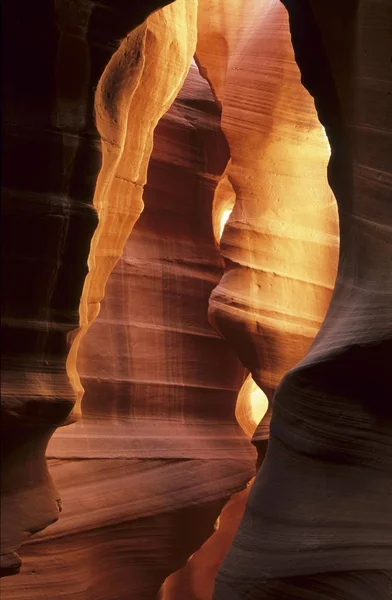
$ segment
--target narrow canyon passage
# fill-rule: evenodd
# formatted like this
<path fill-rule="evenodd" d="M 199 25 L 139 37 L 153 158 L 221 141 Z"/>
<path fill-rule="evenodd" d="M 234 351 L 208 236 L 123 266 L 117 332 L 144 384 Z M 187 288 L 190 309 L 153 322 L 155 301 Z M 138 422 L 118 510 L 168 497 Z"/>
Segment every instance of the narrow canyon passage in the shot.
<path fill-rule="evenodd" d="M 141 194 L 152 147 L 152 134 L 157 122 L 172 103 L 186 76 L 196 43 L 195 5 L 180 1 L 144 20 L 152 10 L 159 7 L 151 3 L 142 10 L 129 11 L 121 2 L 80 7 L 61 2 L 24 15 L 47 35 L 38 38 L 24 20 L 20 45 L 13 54 L 7 52 L 5 110 L 7 152 L 4 163 L 7 171 L 5 202 L 7 221 L 4 247 L 6 288 L 2 305 L 2 326 L 6 343 L 2 349 L 4 376 L 2 390 L 2 533 L 1 542 L 2 574 L 18 573 L 20 560 L 16 552 L 24 540 L 57 520 L 61 506 L 59 496 L 48 471 L 44 453 L 49 439 L 56 427 L 73 421 L 79 413 L 83 391 L 76 370 L 77 351 L 81 339 L 98 312 L 106 281 L 142 208 Z M 5 43 L 12 41 L 12 31 L 19 31 L 20 20 L 12 5 L 6 5 Z M 26 164 L 25 178 L 20 178 L 16 165 L 18 157 Z M 145 118 L 128 121 L 128 110 L 137 115 L 138 106 Z M 176 60 L 167 64 L 164 48 L 176 54 Z M 103 165 L 97 180 L 100 163 L 100 141 L 103 149 Z M 144 97 L 145 82 L 150 83 L 150 94 Z M 101 25 L 110 13 L 110 19 L 102 30 Z M 31 227 L 32 214 L 38 227 Z M 128 169 L 123 177 L 124 159 Z"/>
<path fill-rule="evenodd" d="M 331 146 L 328 177 L 339 207 L 340 251 L 338 272 L 330 306 L 319 332 L 307 353 L 282 379 L 274 397 L 268 450 L 250 493 L 245 513 L 228 554 L 220 567 L 213 600 L 340 597 L 352 600 L 371 598 L 387 600 L 392 594 L 391 412 L 388 373 L 392 353 L 391 252 L 390 238 L 392 218 L 390 180 L 391 131 L 386 106 L 390 106 L 391 64 L 392 39 L 390 35 L 391 7 L 377 1 L 347 3 L 287 2 L 293 45 L 304 85 L 314 98 L 320 120 L 326 129 Z M 257 431 L 253 441 L 265 452 Z M 340 27 L 334 27 L 337 12 L 340 16 Z M 371 105 L 380 107 L 377 114 L 370 109 Z"/>
<path fill-rule="evenodd" d="M 392 6 L 383 0 L 198 0 L 150 1 L 137 6 L 120 0 L 97 2 L 57 0 L 21 16 L 6 0 L 4 123 L 4 279 L 2 371 L 2 573 L 1 592 L 3 600 L 353 600 L 388 600 L 392 595 L 392 507 L 390 369 L 392 355 L 391 54 Z"/>
<path fill-rule="evenodd" d="M 143 196 L 145 207 L 125 245 L 122 256 L 109 277 L 99 315 L 80 342 L 77 365 L 84 391 L 79 422 L 56 431 L 47 450 L 51 475 L 62 493 L 63 511 L 61 520 L 27 544 L 22 551 L 24 565 L 16 588 L 10 581 L 10 589 L 20 598 L 28 590 L 44 600 L 48 587 L 56 598 L 85 597 L 154 599 L 167 575 L 180 568 L 214 531 L 214 524 L 230 495 L 245 487 L 254 474 L 255 451 L 248 441 L 257 423 L 246 436 L 235 418 L 237 400 L 246 372 L 228 344 L 208 324 L 208 300 L 224 271 L 213 229 L 212 209 L 215 187 L 229 159 L 227 143 L 220 129 L 220 111 L 207 83 L 194 63 L 174 104 L 158 123 Z M 58 558 L 38 576 L 31 577 L 30 567 L 44 554 Z M 248 387 L 242 392 L 241 415 L 250 423 L 251 391 Z M 64 590 L 64 581 L 56 575 L 61 561 L 64 574 L 70 568 L 79 572 Z M 105 577 L 92 567 L 99 560 L 105 561 Z M 204 585 L 212 587 L 213 575 Z M 222 542 L 221 555 L 229 548 Z M 117 575 L 126 571 L 126 578 Z"/>

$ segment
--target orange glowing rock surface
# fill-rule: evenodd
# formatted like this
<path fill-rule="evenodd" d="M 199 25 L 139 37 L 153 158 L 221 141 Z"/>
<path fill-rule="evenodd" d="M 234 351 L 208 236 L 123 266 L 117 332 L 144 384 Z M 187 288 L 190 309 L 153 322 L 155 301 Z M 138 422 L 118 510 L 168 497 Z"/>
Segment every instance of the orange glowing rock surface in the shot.
<path fill-rule="evenodd" d="M 224 209 L 220 220 L 219 239 L 221 239 L 225 226 L 232 212 L 232 208 L 230 209 Z"/>
<path fill-rule="evenodd" d="M 17 573 L 22 557 L 21 573 L 2 580 L 2 600 L 184 600 L 301 599 L 388 600 L 392 592 L 390 408 L 386 400 L 392 351 L 390 127 L 390 8 L 387 0 L 297 0 L 183 0 L 137 3 L 56 3 L 51 15 L 43 5 L 21 11 L 7 0 L 5 92 L 5 278 L 2 420 L 2 566 L 5 575 Z"/>
<path fill-rule="evenodd" d="M 98 214 L 99 223 L 92 239 L 89 257 L 89 271 L 84 284 L 80 306 L 80 329 L 72 344 L 67 363 L 67 371 L 77 395 L 76 413 L 80 412 L 83 392 L 77 370 L 76 363 L 80 342 L 92 321 L 97 317 L 108 277 L 122 253 L 124 245 L 143 208 L 143 188 L 146 182 L 148 165 L 153 145 L 153 132 L 159 120 L 172 104 L 181 88 L 189 68 L 196 44 L 196 22 L 197 6 L 195 1 L 176 0 L 176 2 L 153 14 L 127 37 L 113 56 L 100 79 L 96 94 L 95 106 L 97 127 L 102 139 L 102 165 L 97 181 L 94 198 L 94 205 Z M 166 59 L 170 53 L 171 61 Z"/>
<path fill-rule="evenodd" d="M 312 99 L 300 83 L 300 77 L 287 31 L 287 16 L 284 6 L 274 0 L 250 3 L 243 21 L 233 19 L 234 7 L 231 3 L 203 2 L 198 11 L 199 32 L 196 56 L 202 73 L 208 78 L 222 106 L 222 127 L 229 143 L 231 158 L 225 173 L 235 195 L 234 207 L 221 239 L 221 251 L 228 264 L 227 272 L 212 295 L 210 302 L 210 317 L 217 328 L 230 342 L 261 388 L 270 399 L 284 373 L 304 355 L 324 318 L 330 299 L 335 279 L 338 249 L 337 213 L 336 204 L 328 184 L 326 170 L 330 153 L 324 130 L 318 119 Z M 226 44 L 214 45 L 218 32 L 226 39 Z M 227 195 L 226 186 L 218 186 L 216 195 Z M 224 32 L 219 32 L 224 22 Z"/>

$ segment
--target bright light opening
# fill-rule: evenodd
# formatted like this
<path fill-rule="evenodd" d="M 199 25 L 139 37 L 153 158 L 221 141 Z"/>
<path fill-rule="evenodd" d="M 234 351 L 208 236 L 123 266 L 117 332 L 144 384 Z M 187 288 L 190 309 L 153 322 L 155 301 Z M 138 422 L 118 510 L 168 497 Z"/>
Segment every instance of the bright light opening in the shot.
<path fill-rule="evenodd" d="M 266 395 L 256 384 L 252 378 L 252 388 L 250 394 L 250 402 L 251 414 L 253 419 L 256 424 L 259 424 L 266 412 L 268 408 L 268 400 Z"/>
<path fill-rule="evenodd" d="M 329 154 L 331 154 L 331 148 L 328 136 L 327 135 L 326 131 L 324 127 L 321 127 L 321 129 L 324 135 L 326 141 L 328 145 L 329 150 Z"/>
<path fill-rule="evenodd" d="M 219 235 L 219 239 L 221 238 L 226 224 L 232 212 L 232 209 L 227 209 L 223 211 L 220 221 L 220 228 Z"/>
<path fill-rule="evenodd" d="M 268 410 L 268 399 L 266 395 L 256 384 L 250 374 L 245 381 L 239 393 L 237 401 L 235 415 L 239 424 L 245 433 L 250 437 L 252 437 L 258 425 L 261 421 Z"/>

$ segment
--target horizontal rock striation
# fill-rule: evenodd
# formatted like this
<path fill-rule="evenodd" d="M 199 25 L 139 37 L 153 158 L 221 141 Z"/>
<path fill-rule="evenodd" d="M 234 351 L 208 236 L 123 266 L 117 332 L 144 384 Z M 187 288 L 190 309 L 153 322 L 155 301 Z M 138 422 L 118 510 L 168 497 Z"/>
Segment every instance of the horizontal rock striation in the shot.
<path fill-rule="evenodd" d="M 369 1 L 327 4 L 316 1 L 285 2 L 289 13 L 293 44 L 304 84 L 314 98 L 320 119 L 327 131 L 332 152 L 327 174 L 339 206 L 340 238 L 340 260 L 334 292 L 326 318 L 307 355 L 284 376 L 274 399 L 268 452 L 251 492 L 243 520 L 217 579 L 215 598 L 320 598 L 341 597 L 345 599 L 370 598 L 385 600 L 392 594 L 391 405 L 388 394 L 388 373 L 392 349 L 391 254 L 390 242 L 392 218 L 390 175 L 390 106 L 391 72 L 390 61 L 392 13 L 389 3 Z"/>
<path fill-rule="evenodd" d="M 244 379 L 244 369 L 229 346 L 212 328 L 208 321 L 208 301 L 223 272 L 219 250 L 213 235 L 211 214 L 215 187 L 229 158 L 226 140 L 220 129 L 220 113 L 206 81 L 200 76 L 196 65 L 192 65 L 184 85 L 172 106 L 158 124 L 143 197 L 145 207 L 125 245 L 123 253 L 108 281 L 99 316 L 81 343 L 77 366 L 85 392 L 82 404 L 82 417 L 78 424 L 57 431 L 49 449 L 49 456 L 111 458 L 122 457 L 213 458 L 250 457 L 249 441 L 237 424 L 234 415 L 237 396 Z"/>
<path fill-rule="evenodd" d="M 3 208 L 2 231 L 3 250 L 2 321 L 2 541 L 1 556 L 5 574 L 19 571 L 20 562 L 15 551 L 27 537 L 58 518 L 58 494 L 49 477 L 44 456 L 46 445 L 55 428 L 65 423 L 76 399 L 66 372 L 66 361 L 73 333 L 79 324 L 79 302 L 85 277 L 91 238 L 97 224 L 97 215 L 92 202 L 97 175 L 101 164 L 101 143 L 95 124 L 94 97 L 99 78 L 125 34 L 143 21 L 148 14 L 163 3 L 145 2 L 142 8 L 130 9 L 127 3 L 119 1 L 107 3 L 81 2 L 76 4 L 63 1 L 24 8 L 22 16 L 19 8 L 7 1 L 4 6 L 2 39 L 4 44 L 3 93 Z"/>
<path fill-rule="evenodd" d="M 338 232 L 336 204 L 328 184 L 326 171 L 329 155 L 329 146 L 311 98 L 301 85 L 300 76 L 291 45 L 286 13 L 283 6 L 275 0 L 252 2 L 238 20 L 238 4 L 203 2 L 199 5 L 197 59 L 201 71 L 208 79 L 222 107 L 222 128 L 229 143 L 231 160 L 224 174 L 235 194 L 235 203 L 221 238 L 221 250 L 226 262 L 226 272 L 210 298 L 210 320 L 230 343 L 261 389 L 271 399 L 285 372 L 304 356 L 320 326 L 329 304 L 336 274 L 338 246 Z M 254 438 L 262 444 L 268 436 L 268 418 L 260 426 Z M 223 199 L 231 196 L 227 183 L 216 190 Z"/>
<path fill-rule="evenodd" d="M 61 0 L 23 9 L 6 0 L 4 14 L 2 364 L 1 450 L 2 458 L 2 576 L 20 571 L 19 546 L 24 560 L 19 576 L 1 580 L 4 600 L 89 600 L 239 600 L 243 598 L 273 600 L 389 600 L 392 594 L 391 410 L 389 376 L 392 353 L 391 159 L 392 11 L 389 0 L 230 0 L 176 0 L 172 2 L 94 2 Z M 257 448 L 260 471 L 254 475 Z"/>
<path fill-rule="evenodd" d="M 245 370 L 227 343 L 208 323 L 208 299 L 223 273 L 223 265 L 213 231 L 212 210 L 215 188 L 229 158 L 228 147 L 220 126 L 220 111 L 207 83 L 193 64 L 175 102 L 158 123 L 143 196 L 144 209 L 125 245 L 123 254 L 109 277 L 99 315 L 80 342 L 77 367 L 85 391 L 79 421 L 54 433 L 47 451 L 51 473 L 62 494 L 63 510 L 61 521 L 23 547 L 24 566 L 18 579 L 4 586 L 8 598 L 22 598 L 26 591 L 44 600 L 48 588 L 54 597 L 92 597 L 154 599 L 166 577 L 181 567 L 214 531 L 214 524 L 230 495 L 245 487 L 255 470 L 255 450 L 235 419 L 237 396 L 245 378 Z M 56 556 L 56 560 L 32 578 L 31 569 L 45 556 Z M 64 592 L 64 580 L 57 576 L 58 571 L 75 573 Z M 99 556 L 102 573 L 92 568 Z M 228 545 L 223 539 L 220 553 L 224 555 Z"/>

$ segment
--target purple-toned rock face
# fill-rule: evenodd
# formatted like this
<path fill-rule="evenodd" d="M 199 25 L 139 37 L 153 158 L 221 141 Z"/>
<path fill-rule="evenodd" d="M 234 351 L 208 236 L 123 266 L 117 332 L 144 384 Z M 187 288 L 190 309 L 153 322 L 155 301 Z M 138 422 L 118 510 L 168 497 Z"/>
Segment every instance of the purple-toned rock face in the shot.
<path fill-rule="evenodd" d="M 76 3 L 61 1 L 22 8 L 7 0 L 3 8 L 2 30 L 3 52 L 3 164 L 2 249 L 3 253 L 2 318 L 2 411 L 1 419 L 2 469 L 2 563 L 5 573 L 18 571 L 20 561 L 14 553 L 25 539 L 58 518 L 58 495 L 48 474 L 44 454 L 48 440 L 56 427 L 65 422 L 75 402 L 75 395 L 66 372 L 66 362 L 71 340 L 70 335 L 79 327 L 79 305 L 84 282 L 88 269 L 87 261 L 92 235 L 97 225 L 97 213 L 92 204 L 97 177 L 101 164 L 101 142 L 95 123 L 94 96 L 98 81 L 122 38 L 162 2 L 146 2 L 143 9 L 130 9 L 125 2 Z"/>
<path fill-rule="evenodd" d="M 392 363 L 392 127 L 392 7 L 388 0 L 182 0 L 135 3 L 118 0 L 100 3 L 64 0 L 24 8 L 6 0 L 3 17 L 3 276 L 2 289 L 1 542 L 2 576 L 3 600 L 330 600 L 390 600 L 392 593 L 392 415 L 389 373 Z"/>
<path fill-rule="evenodd" d="M 245 514 L 230 550 L 219 570 L 214 598 L 221 600 L 248 598 L 307 598 L 388 599 L 392 593 L 392 514 L 391 445 L 392 411 L 391 398 L 387 391 L 392 352 L 392 234 L 391 159 L 391 37 L 392 7 L 387 3 L 369 1 L 345 3 L 287 2 L 293 46 L 304 84 L 314 98 L 320 121 L 325 126 L 331 147 L 328 177 L 338 204 L 340 231 L 340 257 L 334 291 L 326 317 L 308 353 L 283 378 L 274 398 L 268 450 L 251 492 Z M 258 444 L 257 431 L 253 441 Z"/>

